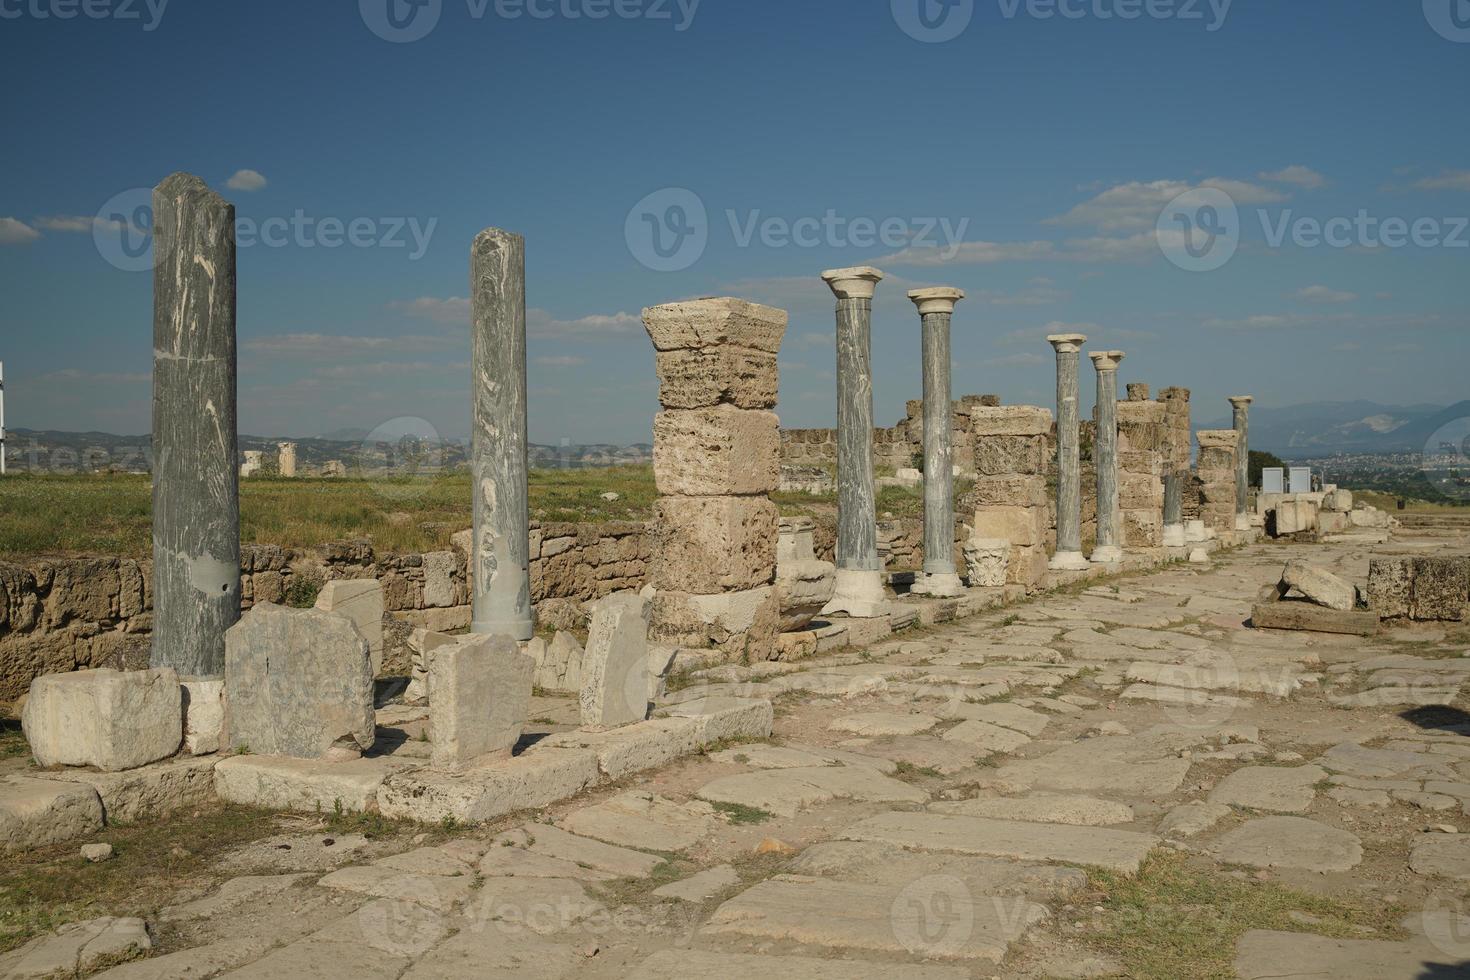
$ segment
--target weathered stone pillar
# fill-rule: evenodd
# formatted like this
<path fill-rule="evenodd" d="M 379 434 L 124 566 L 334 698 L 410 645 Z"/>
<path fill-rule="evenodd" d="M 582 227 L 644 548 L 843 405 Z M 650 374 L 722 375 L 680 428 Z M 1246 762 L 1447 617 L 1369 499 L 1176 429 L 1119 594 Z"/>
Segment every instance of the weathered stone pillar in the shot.
<path fill-rule="evenodd" d="M 1235 529 L 1243 531 L 1250 529 L 1249 504 L 1249 450 L 1248 445 L 1249 411 L 1254 396 L 1236 396 L 1229 399 L 1233 409 L 1233 428 L 1238 434 L 1236 470 L 1236 498 Z"/>
<path fill-rule="evenodd" d="M 977 474 L 972 496 L 976 504 L 972 541 L 987 542 L 975 547 L 989 550 L 995 542 L 1004 541 L 1008 546 L 1006 583 L 1025 586 L 1028 592 L 1040 584 L 1048 568 L 1047 549 L 1048 508 L 1047 477 L 1047 436 L 1052 426 L 1052 414 L 1044 408 L 1029 406 L 976 406 L 971 408 L 970 419 Z M 971 587 L 987 584 L 971 580 Z"/>
<path fill-rule="evenodd" d="M 530 596 L 527 458 L 526 322 L 525 317 L 525 244 L 521 236 L 494 228 L 481 232 L 473 242 L 471 260 L 473 408 L 472 453 L 473 505 L 473 553 L 470 559 L 474 634 L 504 634 L 518 641 L 530 640 L 535 630 Z"/>
<path fill-rule="evenodd" d="M 278 446 L 278 475 L 287 478 L 294 478 L 297 474 L 297 444 L 293 442 L 280 442 Z"/>
<path fill-rule="evenodd" d="M 225 633 L 239 618 L 241 604 L 236 395 L 236 249 L 234 208 L 195 176 L 179 173 L 166 178 L 154 191 L 153 493 L 154 615 L 151 667 L 171 667 L 181 676 L 221 675 L 225 665 Z"/>
<path fill-rule="evenodd" d="M 822 276 L 837 297 L 836 326 L 838 403 L 838 530 L 836 548 L 837 579 L 834 598 L 823 611 L 827 613 L 844 613 L 861 619 L 881 616 L 886 606 L 882 566 L 878 557 L 873 452 L 873 418 L 870 338 L 872 296 L 884 274 L 870 266 L 826 271 Z"/>
<path fill-rule="evenodd" d="M 924 496 L 923 577 L 915 582 L 912 592 L 940 597 L 953 597 L 963 593 L 963 585 L 954 566 L 953 431 L 954 412 L 951 397 L 951 320 L 956 303 L 966 295 L 960 289 L 939 287 L 909 291 L 908 297 L 916 304 L 922 320 L 922 335 Z"/>
<path fill-rule="evenodd" d="M 1182 510 L 1182 498 L 1184 474 L 1176 470 L 1170 470 L 1164 474 L 1164 521 L 1162 542 L 1164 547 L 1183 547 L 1186 542 Z"/>
<path fill-rule="evenodd" d="M 1056 551 L 1049 564 L 1053 570 L 1078 570 L 1087 568 L 1088 564 L 1081 550 L 1081 485 L 1079 423 L 1079 368 L 1081 347 L 1088 340 L 1084 334 L 1051 335 L 1046 339 L 1056 349 L 1057 371 L 1057 444 L 1058 448 L 1057 533 Z"/>
<path fill-rule="evenodd" d="M 1121 544 L 1126 549 L 1153 549 L 1163 545 L 1164 465 L 1162 450 L 1165 404 L 1148 400 L 1148 385 L 1129 384 L 1129 399 L 1117 402 L 1118 453 L 1118 486 Z"/>
<path fill-rule="evenodd" d="M 1097 373 L 1097 434 L 1094 453 L 1097 476 L 1097 528 L 1096 545 L 1090 560 L 1094 563 L 1109 564 L 1120 562 L 1122 557 L 1120 528 L 1117 408 L 1117 368 L 1125 356 L 1121 351 L 1096 352 L 1090 355 Z"/>
<path fill-rule="evenodd" d="M 1197 460 L 1197 474 L 1200 496 L 1200 517 L 1206 526 L 1218 532 L 1231 531 L 1235 524 L 1238 434 L 1234 429 L 1222 430 L 1202 430 L 1197 433 L 1199 448 Z"/>

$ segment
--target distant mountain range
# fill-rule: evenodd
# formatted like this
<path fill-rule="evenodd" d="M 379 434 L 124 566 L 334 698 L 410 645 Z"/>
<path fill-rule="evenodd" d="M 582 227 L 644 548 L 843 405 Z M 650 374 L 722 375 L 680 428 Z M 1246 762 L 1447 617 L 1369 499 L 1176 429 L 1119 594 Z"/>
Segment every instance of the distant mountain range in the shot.
<path fill-rule="evenodd" d="M 1462 419 L 1470 419 L 1470 399 L 1449 407 L 1433 405 L 1391 406 L 1361 400 L 1346 402 L 1319 402 L 1280 408 L 1257 404 L 1252 407 L 1250 419 L 1250 447 L 1285 457 L 1305 458 L 1346 453 L 1380 453 L 1421 452 L 1442 428 Z M 1195 425 L 1200 428 L 1230 428 L 1231 419 L 1224 418 Z"/>

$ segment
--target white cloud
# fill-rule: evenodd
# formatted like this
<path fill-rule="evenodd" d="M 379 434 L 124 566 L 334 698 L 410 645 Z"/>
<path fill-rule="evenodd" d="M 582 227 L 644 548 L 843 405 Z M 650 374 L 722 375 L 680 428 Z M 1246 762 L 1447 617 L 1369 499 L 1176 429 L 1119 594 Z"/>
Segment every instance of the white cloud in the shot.
<path fill-rule="evenodd" d="M 266 187 L 268 182 L 265 176 L 252 169 L 240 169 L 225 182 L 228 189 L 244 192 L 251 192 L 260 190 Z"/>
<path fill-rule="evenodd" d="M 442 299 L 433 297 L 421 297 L 411 301 L 394 301 L 389 304 L 389 308 L 406 314 L 410 316 L 432 320 L 436 322 L 468 325 L 471 318 L 471 301 L 466 297 L 451 297 Z"/>
<path fill-rule="evenodd" d="M 927 267 L 992 264 L 997 262 L 1034 260 L 1051 257 L 1055 250 L 1054 243 L 1046 241 L 1009 243 L 983 242 L 963 242 L 947 247 L 932 247 L 912 246 L 873 261 L 880 265 Z"/>
<path fill-rule="evenodd" d="M 1434 177 L 1423 178 L 1414 182 L 1413 187 L 1417 189 L 1434 191 L 1443 190 L 1455 190 L 1470 191 L 1470 170 L 1447 170 Z"/>
<path fill-rule="evenodd" d="M 1263 204 L 1284 201 L 1285 196 L 1276 191 L 1252 183 L 1221 178 L 1212 178 L 1198 183 L 1173 180 L 1161 180 L 1120 184 L 1105 190 L 1062 215 L 1046 220 L 1048 224 L 1092 227 L 1104 233 L 1131 233 L 1154 228 L 1163 209 L 1175 198 L 1188 191 L 1203 188 L 1223 190 L 1238 204 Z"/>
<path fill-rule="evenodd" d="M 94 216 L 59 215 L 38 217 L 35 221 L 36 225 L 48 231 L 67 233 L 91 233 L 95 227 L 112 228 L 117 228 L 116 223 L 106 222 Z"/>
<path fill-rule="evenodd" d="M 533 308 L 527 311 L 527 326 L 529 335 L 540 338 L 562 338 L 575 337 L 583 339 L 606 335 L 621 335 L 643 330 L 641 316 L 623 312 L 612 314 L 595 314 L 572 320 L 560 320 L 545 310 Z"/>
<path fill-rule="evenodd" d="M 983 303 L 999 306 L 1033 306 L 1046 305 L 1063 301 L 1071 297 L 1069 292 L 1043 285 L 1035 285 L 1012 293 L 996 290 L 982 290 L 969 292 L 969 299 Z"/>
<path fill-rule="evenodd" d="M 1336 304 L 1354 302 L 1359 298 L 1358 294 L 1347 291 L 1335 290 L 1323 285 L 1314 285 L 1296 291 L 1294 295 L 1298 299 L 1310 302 Z"/>
<path fill-rule="evenodd" d="M 1309 189 L 1316 189 L 1326 185 L 1326 180 L 1323 175 L 1307 167 L 1300 165 L 1292 165 L 1278 171 L 1270 172 L 1263 172 L 1257 175 L 1260 179 L 1273 182 L 1290 184 Z"/>
<path fill-rule="evenodd" d="M 579 366 L 586 363 L 586 358 L 570 355 L 555 355 L 553 356 L 540 356 L 533 358 L 533 363 L 540 366 L 556 368 Z"/>
<path fill-rule="evenodd" d="M 1036 366 L 1046 363 L 1048 359 L 1041 354 L 1029 352 L 1018 352 L 1005 356 L 986 360 L 985 365 L 993 367 L 999 367 L 1012 366 L 1016 367 L 1031 366 Z"/>
<path fill-rule="evenodd" d="M 31 382 L 77 384 L 145 384 L 151 382 L 151 374 L 146 372 L 127 373 L 123 372 L 94 372 L 77 369 L 62 369 L 27 379 Z"/>
<path fill-rule="evenodd" d="M 1024 344 L 1045 345 L 1047 336 L 1062 334 L 1081 334 L 1093 336 L 1108 332 L 1105 328 L 1094 322 L 1074 322 L 1052 321 L 1040 326 L 1023 328 L 1010 331 L 996 338 L 996 344 L 1006 346 Z"/>
<path fill-rule="evenodd" d="M 0 245 L 10 245 L 27 244 L 41 237 L 38 231 L 26 224 L 12 217 L 2 217 L 0 221 Z"/>
<path fill-rule="evenodd" d="M 348 354 L 375 352 L 414 352 L 426 350 L 442 350 L 454 345 L 468 345 L 468 340 L 428 335 L 405 335 L 396 337 L 362 336 L 313 333 L 293 333 L 254 338 L 244 342 L 241 348 L 250 353 L 272 356 L 287 356 L 299 359 L 338 359 Z"/>

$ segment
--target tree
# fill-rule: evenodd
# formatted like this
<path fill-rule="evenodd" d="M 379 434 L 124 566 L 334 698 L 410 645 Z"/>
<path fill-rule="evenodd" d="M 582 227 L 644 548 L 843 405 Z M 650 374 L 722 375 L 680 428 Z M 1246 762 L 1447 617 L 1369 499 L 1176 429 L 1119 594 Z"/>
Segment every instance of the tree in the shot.
<path fill-rule="evenodd" d="M 1264 468 L 1286 468 L 1286 464 L 1278 457 L 1270 453 L 1254 450 L 1250 450 L 1248 454 L 1248 475 L 1249 485 L 1255 487 L 1262 487 L 1262 473 Z"/>

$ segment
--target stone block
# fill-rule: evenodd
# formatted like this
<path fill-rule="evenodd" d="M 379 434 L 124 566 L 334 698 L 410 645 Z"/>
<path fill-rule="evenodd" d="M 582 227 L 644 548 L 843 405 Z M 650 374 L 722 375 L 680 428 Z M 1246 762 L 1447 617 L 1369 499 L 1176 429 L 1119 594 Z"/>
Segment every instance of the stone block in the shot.
<path fill-rule="evenodd" d="M 1011 543 L 1005 538 L 972 537 L 964 545 L 964 555 L 969 586 L 973 588 L 999 588 L 1007 584 L 1011 549 Z"/>
<path fill-rule="evenodd" d="M 103 808 L 97 793 L 91 786 L 16 775 L 0 777 L 0 850 L 8 852 L 28 851 L 61 843 L 94 833 L 103 827 Z"/>
<path fill-rule="evenodd" d="M 377 791 L 376 809 L 390 819 L 408 819 L 427 824 L 441 824 L 449 819 L 465 825 L 495 819 L 517 811 L 542 808 L 571 797 L 599 784 L 601 778 L 596 751 L 543 748 L 539 745 L 520 756 L 487 767 L 459 773 L 442 773 L 426 770 L 396 773 L 387 778 Z"/>
<path fill-rule="evenodd" d="M 815 545 L 815 520 L 805 517 L 779 518 L 778 529 L 777 562 L 816 560 Z"/>
<path fill-rule="evenodd" d="M 641 721 L 647 717 L 649 703 L 648 604 L 640 594 L 619 593 L 606 597 L 595 604 L 582 664 L 582 688 L 580 694 L 581 721 L 585 727 L 609 728 Z"/>
<path fill-rule="evenodd" d="M 423 605 L 428 608 L 449 608 L 458 604 L 454 576 L 460 565 L 460 557 L 454 551 L 429 552 L 422 556 L 424 577 L 423 594 Z M 375 668 L 380 666 L 379 661 L 375 661 Z"/>
<path fill-rule="evenodd" d="M 44 675 L 33 680 L 22 716 L 23 729 L 36 761 L 42 766 L 92 766 L 112 772 L 136 768 L 177 753 L 183 738 L 182 696 L 177 674 L 170 668 L 123 672 L 107 669 Z"/>
<path fill-rule="evenodd" d="M 616 729 L 604 731 L 579 731 L 555 734 L 544 739 L 525 756 L 564 751 L 590 752 L 594 754 L 598 771 L 603 779 L 616 780 L 665 765 L 699 750 L 702 725 L 694 718 L 659 718 L 639 722 Z"/>
<path fill-rule="evenodd" d="M 1037 507 L 1013 506 L 990 506 L 977 508 L 972 524 L 975 538 L 1002 538 L 1009 541 L 1013 546 L 1032 547 L 1043 545 L 1045 540 L 1044 509 Z"/>
<path fill-rule="evenodd" d="M 775 354 L 779 352 L 788 319 L 786 312 L 775 308 L 732 298 L 711 298 L 663 305 L 643 310 L 643 323 L 657 351 L 733 346 Z"/>
<path fill-rule="evenodd" d="M 1283 595 L 1287 590 L 1294 589 L 1314 604 L 1341 611 L 1352 611 L 1356 606 L 1356 590 L 1354 586 L 1333 573 L 1300 560 L 1292 560 L 1286 564 L 1280 583 Z"/>
<path fill-rule="evenodd" d="M 209 805 L 215 798 L 213 770 L 217 759 L 183 756 L 123 772 L 110 773 L 87 770 L 66 770 L 44 774 L 40 777 L 89 787 L 101 801 L 104 819 L 109 826 L 158 819 Z"/>
<path fill-rule="evenodd" d="M 770 409 L 776 405 L 778 384 L 777 354 L 729 346 L 711 348 L 661 351 L 656 354 L 656 369 L 660 384 L 660 404 L 667 409 L 693 409 L 728 404 L 745 409 Z"/>
<path fill-rule="evenodd" d="M 269 756 L 246 755 L 221 759 L 215 766 L 215 792 L 221 800 L 264 809 L 331 814 L 339 805 L 346 812 L 372 812 L 378 808 L 378 789 L 393 774 L 407 768 L 409 764 L 389 758 L 368 758 L 337 762 Z"/>
<path fill-rule="evenodd" d="M 769 700 L 728 697 L 705 697 L 686 701 L 660 712 L 672 719 L 688 719 L 696 722 L 696 736 L 701 747 L 734 740 L 766 739 L 770 737 L 774 722 L 773 707 Z"/>
<path fill-rule="evenodd" d="M 779 421 L 775 413 L 722 406 L 716 408 L 661 412 L 654 420 L 654 461 L 656 485 L 660 494 L 691 496 L 751 495 L 774 492 L 780 483 L 780 448 Z"/>
<path fill-rule="evenodd" d="M 700 648 L 718 648 L 734 659 L 757 662 L 771 659 L 775 654 L 775 642 L 780 620 L 780 600 L 774 585 L 754 589 L 706 596 L 669 592 L 657 592 L 651 604 L 650 624 L 651 636 L 670 645 Z"/>
<path fill-rule="evenodd" d="M 663 497 L 656 502 L 653 535 L 652 583 L 661 590 L 708 594 L 753 588 L 771 583 L 775 574 L 779 516 L 776 505 L 766 497 L 719 496 L 715 497 Z"/>
<path fill-rule="evenodd" d="M 428 698 L 428 682 L 429 672 L 436 651 L 441 648 L 458 642 L 459 637 L 420 628 L 415 628 L 410 633 L 407 642 L 411 658 L 411 670 L 410 681 L 403 698 L 410 703 L 419 703 L 426 702 Z"/>
<path fill-rule="evenodd" d="M 1196 434 L 1201 449 L 1213 448 L 1228 449 L 1233 456 L 1238 447 L 1238 433 L 1231 429 L 1223 430 L 1200 430 Z"/>
<path fill-rule="evenodd" d="M 373 681 L 368 644 L 352 621 L 343 616 L 319 610 L 295 610 L 263 603 L 250 611 L 226 634 L 226 682 L 225 745 L 231 749 L 248 748 L 251 753 L 319 759 L 336 748 L 348 754 L 374 745 Z"/>
<path fill-rule="evenodd" d="M 1045 436 L 1051 431 L 1052 415 L 1048 409 L 1032 406 L 998 406 L 992 407 L 976 405 L 970 409 L 970 432 L 976 437 L 1007 436 Z"/>
<path fill-rule="evenodd" d="M 221 750 L 224 718 L 224 682 L 222 678 L 186 678 L 181 681 L 182 708 L 183 712 L 184 750 L 193 756 L 206 755 Z"/>
<path fill-rule="evenodd" d="M 1381 619 L 1407 618 L 1411 612 L 1413 579 L 1413 558 L 1374 558 L 1370 560 L 1367 593 L 1370 607 Z"/>
<path fill-rule="evenodd" d="M 977 479 L 968 497 L 978 507 L 1002 506 L 1025 507 L 1046 507 L 1049 499 L 1044 478 L 1038 475 L 1024 476 L 1004 475 L 1000 476 L 982 476 Z"/>
<path fill-rule="evenodd" d="M 783 633 L 801 630 L 811 622 L 831 600 L 835 590 L 836 568 L 832 562 L 793 559 L 780 561 L 777 566 L 776 589 L 780 598 L 781 618 L 780 629 Z"/>
<path fill-rule="evenodd" d="M 1121 512 L 1124 547 L 1131 548 L 1154 548 L 1163 546 L 1163 524 L 1162 509 L 1126 509 Z"/>
<path fill-rule="evenodd" d="M 975 440 L 974 451 L 976 472 L 982 476 L 1025 475 L 1038 475 L 1046 473 L 1046 440 L 1039 436 L 994 436 Z"/>
<path fill-rule="evenodd" d="M 1275 510 L 1275 535 L 1280 536 L 1317 530 L 1318 505 L 1310 500 L 1283 498 L 1278 504 Z"/>
<path fill-rule="evenodd" d="M 1417 621 L 1461 621 L 1465 616 L 1467 603 L 1470 599 L 1467 593 L 1467 559 L 1415 558 L 1413 566 L 1413 587 L 1410 609 L 1410 618 Z"/>
<path fill-rule="evenodd" d="M 431 764 L 438 769 L 458 771 L 510 756 L 529 714 L 535 664 L 511 637 L 477 635 L 437 650 L 429 674 Z"/>
<path fill-rule="evenodd" d="M 541 660 L 537 665 L 535 675 L 535 687 L 548 692 L 567 694 L 580 694 L 582 683 L 582 663 L 584 650 L 572 634 L 559 630 L 546 647 Z"/>
<path fill-rule="evenodd" d="M 372 676 L 376 677 L 382 668 L 383 654 L 383 636 L 382 623 L 384 608 L 383 588 L 377 580 L 337 580 L 325 583 L 314 606 L 319 610 L 344 616 L 354 624 L 368 643 L 371 661 Z"/>

